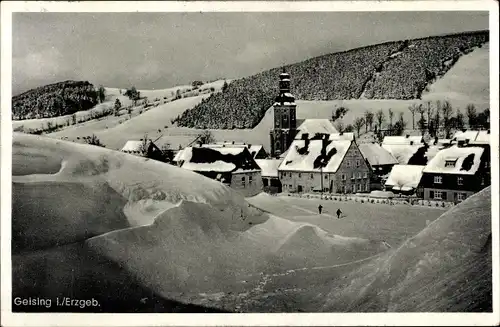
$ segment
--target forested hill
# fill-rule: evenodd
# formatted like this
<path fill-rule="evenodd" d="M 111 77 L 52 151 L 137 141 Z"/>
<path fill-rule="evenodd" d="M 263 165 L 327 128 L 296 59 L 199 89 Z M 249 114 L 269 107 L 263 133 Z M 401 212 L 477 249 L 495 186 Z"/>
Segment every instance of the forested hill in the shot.
<path fill-rule="evenodd" d="M 333 100 L 366 98 L 371 99 L 418 99 L 429 84 L 446 73 L 460 57 L 489 41 L 489 31 L 472 32 L 410 40 L 391 42 L 321 56 L 283 67 L 291 74 L 292 84 L 292 92 L 299 100 Z M 251 128 L 258 124 L 278 93 L 278 76 L 283 68 L 279 67 L 248 77 L 233 81 L 223 92 L 215 94 L 192 109 L 186 111 L 175 120 L 179 126 L 203 128 Z"/>
<path fill-rule="evenodd" d="M 71 114 L 77 111 L 87 110 L 95 106 L 98 102 L 98 93 L 93 84 L 87 81 L 66 81 L 48 85 L 29 90 L 12 98 L 12 119 L 18 120 L 22 119 L 45 118 Z"/>

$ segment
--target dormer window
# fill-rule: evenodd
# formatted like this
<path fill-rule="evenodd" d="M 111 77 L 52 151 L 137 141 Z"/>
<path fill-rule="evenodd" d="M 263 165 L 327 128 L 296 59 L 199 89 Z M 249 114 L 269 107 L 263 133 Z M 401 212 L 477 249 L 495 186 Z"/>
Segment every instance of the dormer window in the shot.
<path fill-rule="evenodd" d="M 445 161 L 445 168 L 451 168 L 455 167 L 457 160 L 455 159 L 448 159 L 446 160 Z"/>
<path fill-rule="evenodd" d="M 459 185 L 463 185 L 463 177 L 459 176 L 458 178 L 457 176 L 457 184 Z"/>

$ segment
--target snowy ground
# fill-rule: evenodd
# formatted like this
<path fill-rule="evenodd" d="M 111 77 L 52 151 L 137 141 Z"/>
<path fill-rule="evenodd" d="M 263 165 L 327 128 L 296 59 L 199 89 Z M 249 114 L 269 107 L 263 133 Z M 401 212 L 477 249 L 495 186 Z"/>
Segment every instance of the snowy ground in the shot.
<path fill-rule="evenodd" d="M 470 198 L 438 219 L 442 210 L 366 204 L 344 203 L 341 208 L 346 216 L 338 220 L 331 215 L 340 204 L 324 201 L 325 215 L 316 215 L 317 200 L 277 198 L 262 194 L 247 201 L 239 194 L 217 182 L 173 166 L 97 147 L 15 133 L 13 148 L 13 295 L 46 297 L 71 296 L 77 298 L 98 298 L 102 305 L 94 311 L 118 312 L 122 311 L 139 312 L 204 311 L 206 307 L 226 311 L 261 312 L 304 311 L 409 311 L 428 310 L 436 302 L 435 310 L 488 311 L 488 293 L 491 289 L 491 252 L 486 245 L 490 231 L 489 190 Z M 474 293 L 462 282 L 474 276 Z M 378 294 L 385 294 L 395 286 L 396 294 L 382 299 Z M 411 305 L 414 298 L 428 300 Z M 280 214 L 269 214 L 253 206 Z M 426 275 L 435 276 L 432 280 L 424 279 Z M 404 241 L 417 234 L 413 240 Z"/>

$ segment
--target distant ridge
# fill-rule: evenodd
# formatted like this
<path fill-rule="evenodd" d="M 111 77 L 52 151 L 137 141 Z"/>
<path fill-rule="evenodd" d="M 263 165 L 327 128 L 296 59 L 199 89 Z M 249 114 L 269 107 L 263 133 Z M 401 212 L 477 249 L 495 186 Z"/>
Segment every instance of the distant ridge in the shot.
<path fill-rule="evenodd" d="M 489 31 L 475 31 L 439 36 L 434 36 L 409 40 L 387 42 L 320 56 L 283 67 L 292 76 L 292 91 L 298 100 L 306 100 L 386 99 L 399 99 L 404 100 L 419 99 L 427 86 L 445 74 L 456 62 L 460 57 L 489 42 Z M 236 128 L 252 128 L 260 122 L 278 92 L 277 77 L 281 71 L 281 66 L 252 76 L 233 81 L 223 92 L 215 94 L 192 109 L 184 112 L 174 121 L 180 126 L 196 128 L 229 129 Z"/>

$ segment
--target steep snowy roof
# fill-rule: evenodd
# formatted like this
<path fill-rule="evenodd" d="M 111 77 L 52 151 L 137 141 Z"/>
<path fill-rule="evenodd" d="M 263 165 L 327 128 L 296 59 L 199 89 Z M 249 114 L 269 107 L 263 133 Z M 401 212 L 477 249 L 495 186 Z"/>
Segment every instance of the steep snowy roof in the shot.
<path fill-rule="evenodd" d="M 182 158 L 183 158 L 184 149 L 182 149 L 178 151 L 174 157 L 173 161 L 176 162 L 180 161 L 181 159 Z"/>
<path fill-rule="evenodd" d="M 301 139 L 303 134 L 307 133 L 311 137 L 318 133 L 325 134 L 329 134 L 338 133 L 338 132 L 329 119 L 305 119 L 302 124 L 298 128 L 298 132 L 295 139 Z"/>
<path fill-rule="evenodd" d="M 281 159 L 256 159 L 257 164 L 258 164 L 262 171 L 262 177 L 278 177 L 278 168 L 282 161 Z"/>
<path fill-rule="evenodd" d="M 409 191 L 409 190 L 417 188 L 419 184 L 422 177 L 425 166 L 409 165 L 394 165 L 385 184 L 386 187 L 392 187 L 396 190 Z"/>
<path fill-rule="evenodd" d="M 320 159 L 321 152 L 324 140 L 311 140 L 307 149 L 304 149 L 306 140 L 294 140 L 291 145 L 286 156 L 285 157 L 279 167 L 279 171 L 320 171 L 318 163 Z M 326 165 L 324 165 L 323 172 L 327 172 L 336 173 L 352 142 L 343 140 L 345 141 L 326 141 Z"/>
<path fill-rule="evenodd" d="M 142 145 L 143 141 L 134 140 L 131 140 L 127 141 L 123 148 L 120 150 L 123 152 L 132 152 L 130 153 L 141 152 L 142 150 Z"/>
<path fill-rule="evenodd" d="M 401 144 L 382 144 L 382 148 L 383 148 L 392 154 L 393 157 L 401 164 L 407 164 L 408 162 L 411 158 L 423 145 L 419 144 L 417 145 Z"/>
<path fill-rule="evenodd" d="M 385 136 L 383 140 L 383 145 L 416 145 L 423 144 L 423 137 L 421 136 Z"/>
<path fill-rule="evenodd" d="M 440 150 L 428 163 L 424 170 L 425 173 L 439 173 L 472 175 L 476 173 L 481 163 L 481 157 L 484 151 L 484 149 L 480 147 L 459 147 L 455 145 L 455 146 Z"/>
<path fill-rule="evenodd" d="M 360 144 L 358 146 L 364 158 L 368 160 L 369 164 L 373 166 L 384 165 L 397 164 L 398 162 L 390 152 L 383 148 L 379 144 L 373 143 L 366 143 Z"/>

